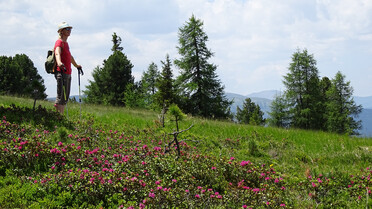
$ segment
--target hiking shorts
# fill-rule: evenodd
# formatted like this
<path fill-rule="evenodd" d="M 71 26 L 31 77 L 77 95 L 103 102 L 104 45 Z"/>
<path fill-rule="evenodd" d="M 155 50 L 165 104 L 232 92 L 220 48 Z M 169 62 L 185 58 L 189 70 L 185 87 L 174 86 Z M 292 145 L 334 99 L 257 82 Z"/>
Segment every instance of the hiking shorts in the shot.
<path fill-rule="evenodd" d="M 69 74 L 64 74 L 60 72 L 56 72 L 55 76 L 57 83 L 57 95 L 56 99 L 55 104 L 64 105 L 66 105 L 70 95 L 71 79 L 71 75 Z"/>

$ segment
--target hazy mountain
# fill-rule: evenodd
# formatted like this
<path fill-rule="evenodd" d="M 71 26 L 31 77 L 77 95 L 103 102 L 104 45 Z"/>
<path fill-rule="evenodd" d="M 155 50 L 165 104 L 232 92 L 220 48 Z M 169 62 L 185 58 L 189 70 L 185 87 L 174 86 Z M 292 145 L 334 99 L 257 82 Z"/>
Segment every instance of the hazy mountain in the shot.
<path fill-rule="evenodd" d="M 355 96 L 354 99 L 355 103 L 359 105 L 363 105 L 361 106 L 365 109 L 372 109 L 372 96 L 365 97 L 361 97 Z"/>
<path fill-rule="evenodd" d="M 273 100 L 278 94 L 279 96 L 281 92 L 276 90 L 268 90 L 259 92 L 255 93 L 252 93 L 245 96 L 250 98 L 254 97 L 259 98 L 263 98 L 271 100 Z"/>
<path fill-rule="evenodd" d="M 237 94 L 231 93 L 226 93 L 226 98 L 229 100 L 233 100 L 233 104 L 231 106 L 231 111 L 235 114 L 238 106 L 241 108 L 243 107 L 244 102 L 246 98 L 250 98 L 254 103 L 260 106 L 261 110 L 265 113 L 264 116 L 266 119 L 268 116 L 268 114 L 267 114 L 270 110 L 270 105 L 272 101 L 271 99 L 257 97 L 245 96 Z M 258 95 L 260 94 L 255 94 Z"/>
<path fill-rule="evenodd" d="M 372 109 L 363 109 L 361 113 L 359 114 L 359 118 L 356 119 L 362 121 L 362 129 L 359 131 L 362 136 L 371 137 L 372 137 Z"/>

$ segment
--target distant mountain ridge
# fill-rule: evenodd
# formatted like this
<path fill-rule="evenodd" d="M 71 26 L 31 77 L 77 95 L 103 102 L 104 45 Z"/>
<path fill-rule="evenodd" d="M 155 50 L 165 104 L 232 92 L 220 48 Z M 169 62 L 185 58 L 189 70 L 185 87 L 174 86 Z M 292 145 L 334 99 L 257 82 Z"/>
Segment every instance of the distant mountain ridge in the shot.
<path fill-rule="evenodd" d="M 250 98 L 253 102 L 259 105 L 261 109 L 264 113 L 264 118 L 268 118 L 269 116 L 268 114 L 271 110 L 270 106 L 275 97 L 282 92 L 275 90 L 266 90 L 268 91 L 263 91 L 246 95 L 246 96 L 234 93 L 226 93 L 226 99 L 233 100 L 233 104 L 231 106 L 231 110 L 235 115 L 238 105 L 241 109 L 246 98 Z M 361 136 L 372 137 L 372 96 L 364 97 L 354 96 L 354 100 L 357 105 L 362 105 L 363 109 L 358 118 L 356 119 L 362 121 L 362 128 L 360 131 Z"/>

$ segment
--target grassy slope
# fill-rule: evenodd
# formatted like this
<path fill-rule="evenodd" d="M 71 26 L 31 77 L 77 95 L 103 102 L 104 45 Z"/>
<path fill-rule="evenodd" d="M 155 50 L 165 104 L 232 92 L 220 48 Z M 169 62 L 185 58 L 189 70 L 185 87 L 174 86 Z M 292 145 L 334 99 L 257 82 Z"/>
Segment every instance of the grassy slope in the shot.
<path fill-rule="evenodd" d="M 253 162 L 269 164 L 274 164 L 277 169 L 289 176 L 305 177 L 309 175 L 337 173 L 345 174 L 355 172 L 372 164 L 372 142 L 371 138 L 358 138 L 339 135 L 317 131 L 291 130 L 235 124 L 230 122 L 214 121 L 197 118 L 187 117 L 189 118 L 181 123 L 181 129 L 187 129 L 191 124 L 195 125 L 188 131 L 180 135 L 180 140 L 188 140 L 188 143 L 197 147 L 205 153 L 209 155 L 233 157 L 239 160 L 249 160 Z M 117 107 L 112 107 L 82 104 L 81 106 L 83 115 L 89 114 L 93 115 L 100 122 L 110 129 L 121 129 L 126 126 L 135 127 L 140 129 L 152 128 L 158 119 L 158 113 L 150 111 Z M 8 105 L 13 103 L 22 106 L 33 107 L 33 101 L 28 99 L 0 96 L 0 104 Z M 79 120 L 80 105 L 76 103 L 69 103 L 68 109 L 70 120 Z M 44 101 L 37 101 L 37 104 L 52 109 L 54 105 L 50 102 Z M 171 133 L 173 127 L 169 127 L 168 133 Z"/>

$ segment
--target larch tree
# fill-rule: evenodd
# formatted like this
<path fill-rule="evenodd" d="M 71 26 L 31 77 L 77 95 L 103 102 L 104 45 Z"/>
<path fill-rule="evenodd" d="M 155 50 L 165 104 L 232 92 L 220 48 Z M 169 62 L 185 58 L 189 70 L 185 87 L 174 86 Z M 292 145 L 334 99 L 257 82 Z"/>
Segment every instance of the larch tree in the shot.
<path fill-rule="evenodd" d="M 285 94 L 285 98 L 288 99 L 289 109 L 291 117 L 291 126 L 298 128 L 309 129 L 320 129 L 325 125 L 321 123 L 323 115 L 319 111 L 320 107 L 321 109 L 320 90 L 318 70 L 316 66 L 316 61 L 312 55 L 308 54 L 307 50 L 299 51 L 299 50 L 293 54 L 288 73 L 284 76 L 284 80 L 283 82 L 286 88 Z"/>
<path fill-rule="evenodd" d="M 350 85 L 350 81 L 345 81 L 345 76 L 341 72 L 337 72 L 337 73 L 334 79 L 331 80 L 332 84 L 327 93 L 328 101 L 326 110 L 327 122 L 327 130 L 331 132 L 350 135 L 354 134 L 358 134 L 358 131 L 361 127 L 361 121 L 357 121 L 356 119 L 362 110 L 362 106 L 355 103 L 353 99 L 353 89 Z"/>

